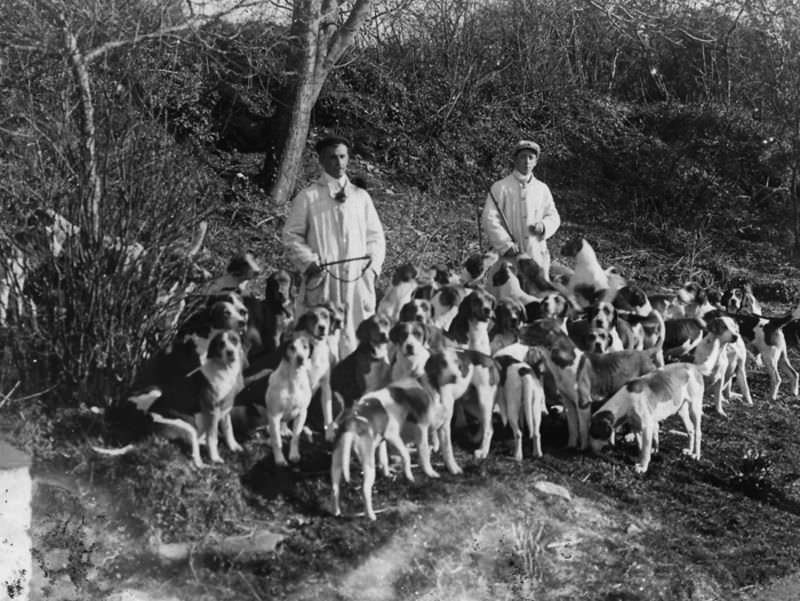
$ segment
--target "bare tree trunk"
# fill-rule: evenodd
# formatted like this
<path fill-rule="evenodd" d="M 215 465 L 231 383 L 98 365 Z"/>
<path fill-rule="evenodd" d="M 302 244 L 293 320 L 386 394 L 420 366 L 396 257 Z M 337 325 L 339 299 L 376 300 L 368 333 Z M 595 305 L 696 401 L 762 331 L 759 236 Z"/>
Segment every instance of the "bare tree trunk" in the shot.
<path fill-rule="evenodd" d="M 102 194 L 102 183 L 98 173 L 96 145 L 96 136 L 93 101 L 89 75 L 86 61 L 77 44 L 77 40 L 68 28 L 65 18 L 63 27 L 66 46 L 68 50 L 72 72 L 79 91 L 81 143 L 83 148 L 85 177 L 85 183 L 88 190 L 88 198 L 85 202 L 82 218 L 88 223 L 92 239 L 97 240 L 100 234 L 100 205 Z"/>
<path fill-rule="evenodd" d="M 367 17 L 373 0 L 357 0 L 344 23 L 337 30 L 338 4 L 335 0 L 298 0 L 294 11 L 291 37 L 297 45 L 290 67 L 294 73 L 295 80 L 283 96 L 284 102 L 280 102 L 277 110 L 270 120 L 273 126 L 262 173 L 271 198 L 277 204 L 286 203 L 293 191 L 309 130 L 311 114 L 325 81 L 336 63 L 352 44 L 356 33 Z"/>

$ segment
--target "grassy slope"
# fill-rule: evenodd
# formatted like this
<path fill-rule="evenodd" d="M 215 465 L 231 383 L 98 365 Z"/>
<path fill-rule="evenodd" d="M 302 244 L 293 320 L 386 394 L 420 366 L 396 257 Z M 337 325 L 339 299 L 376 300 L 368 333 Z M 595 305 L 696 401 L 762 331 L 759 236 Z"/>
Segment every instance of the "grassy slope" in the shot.
<path fill-rule="evenodd" d="M 605 460 L 562 453 L 563 422 L 547 419 L 545 459 L 513 464 L 501 435 L 489 460 L 475 465 L 463 449 L 458 456 L 467 468 L 463 477 L 431 482 L 421 475 L 416 484 L 378 480 L 375 505 L 387 509 L 374 525 L 357 518 L 336 520 L 327 515 L 327 454 L 316 445 L 296 471 L 275 470 L 260 439 L 248 441 L 244 457 L 227 457 L 226 467 L 199 474 L 187 468 L 186 455 L 178 446 L 161 440 L 123 459 L 101 459 L 86 453 L 86 442 L 103 431 L 99 418 L 87 412 L 53 414 L 9 402 L 0 415 L 8 435 L 36 453 L 35 470 L 41 481 L 36 494 L 37 581 L 45 598 L 107 598 L 110 592 L 129 587 L 184 599 L 298 598 L 431 599 L 732 599 L 769 580 L 795 571 L 799 568 L 800 446 L 796 439 L 798 402 L 783 393 L 777 402 L 765 402 L 766 374 L 756 370 L 750 379 L 757 407 L 731 406 L 728 420 L 706 413 L 704 459 L 696 463 L 681 457 L 677 419 L 664 425 L 663 448 L 646 478 L 632 474 L 632 447 L 623 445 Z M 359 161 L 353 168 L 369 173 L 390 244 L 386 269 L 408 259 L 423 265 L 444 261 L 455 265 L 477 248 L 474 198 L 434 198 L 398 187 Z M 702 268 L 702 260 L 730 263 L 731 250 L 714 241 L 692 262 L 661 247 L 651 249 L 593 215 L 579 190 L 555 190 L 566 224 L 551 246 L 556 251 L 565 237 L 579 227 L 593 239 L 601 261 L 618 264 L 628 276 L 649 286 L 673 285 Z M 213 227 L 210 245 L 220 259 L 243 244 L 254 248 L 272 266 L 282 264 L 277 240 L 281 219 L 244 227 L 237 221 L 237 207 L 227 207 Z M 288 537 L 276 552 L 221 559 L 206 551 L 217 535 L 245 533 L 264 527 Z M 187 541 L 200 544 L 191 561 L 167 565 L 157 560 L 147 542 L 157 528 L 166 542 Z M 541 479 L 561 484 L 573 493 L 571 502 L 534 491 L 533 484 Z M 771 280 L 795 276 L 794 270 L 769 260 Z M 744 269 L 777 254 L 751 253 L 738 256 Z M 346 507 L 360 511 L 357 487 L 345 494 Z"/>

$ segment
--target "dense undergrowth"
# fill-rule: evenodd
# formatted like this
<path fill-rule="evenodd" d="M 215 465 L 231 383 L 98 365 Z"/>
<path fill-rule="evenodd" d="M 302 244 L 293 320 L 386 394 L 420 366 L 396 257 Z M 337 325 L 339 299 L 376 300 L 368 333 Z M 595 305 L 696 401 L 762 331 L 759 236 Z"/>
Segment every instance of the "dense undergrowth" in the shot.
<path fill-rule="evenodd" d="M 799 569 L 793 532 L 798 520 L 796 401 L 785 397 L 747 413 L 737 408 L 731 421 L 708 419 L 707 460 L 695 466 L 677 458 L 677 443 L 668 444 L 650 479 L 634 478 L 624 448 L 606 462 L 562 453 L 563 423 L 550 416 L 545 460 L 510 466 L 502 440 L 486 465 L 469 465 L 466 478 L 412 486 L 396 481 L 377 483 L 377 498 L 391 509 L 376 526 L 354 519 L 339 523 L 327 516 L 326 448 L 318 443 L 298 471 L 275 470 L 260 436 L 249 441 L 243 456 L 225 455 L 226 467 L 199 473 L 189 468 L 184 447 L 155 438 L 125 457 L 107 460 L 91 454 L 87 445 L 119 442 L 102 413 L 126 394 L 142 355 L 165 341 L 150 304 L 154 291 L 185 265 L 169 260 L 162 248 L 184 243 L 200 218 L 211 224 L 199 265 L 219 274 L 232 254 L 250 249 L 268 271 L 287 266 L 279 238 L 287 207 L 272 205 L 260 185 L 262 160 L 240 128 L 261 133 L 284 75 L 279 30 L 251 26 L 224 41 L 180 45 L 170 40 L 113 55 L 94 71 L 107 202 L 104 222 L 110 234 L 146 245 L 147 261 L 143 272 L 123 270 L 117 254 L 81 244 L 63 261 L 45 260 L 33 281 L 42 307 L 38 332 L 25 319 L 0 332 L 4 357 L 0 373 L 0 433 L 33 454 L 35 475 L 59 483 L 56 494 L 40 487 L 37 500 L 44 522 L 37 534 L 42 547 L 72 544 L 70 579 L 80 588 L 102 598 L 115 574 L 135 575 L 138 564 L 194 593 L 220 599 L 248 596 L 276 598 L 305 578 L 325 579 L 342 565 L 357 566 L 399 532 L 423 519 L 428 508 L 496 486 L 499 507 L 509 509 L 533 478 L 550 478 L 626 515 L 670 525 L 672 531 L 646 530 L 638 554 L 617 542 L 597 550 L 604 573 L 581 572 L 581 582 L 607 599 L 695 599 L 697 579 L 712 581 L 726 600 L 738 590 Z M 464 32 L 474 35 L 441 53 L 441 38 L 398 40 L 360 47 L 329 79 L 316 106 L 298 188 L 316 174 L 312 140 L 331 131 L 353 140 L 351 174 L 364 177 L 386 228 L 389 245 L 383 283 L 400 262 L 460 264 L 483 244 L 475 220 L 490 183 L 509 168 L 509 148 L 520 138 L 536 138 L 544 149 L 536 174 L 551 186 L 564 222 L 551 246 L 555 256 L 567 235 L 582 232 L 592 241 L 603 264 L 615 264 L 631 280 L 658 291 L 692 280 L 721 288 L 742 277 L 752 280 L 756 296 L 777 313 L 798 299 L 796 194 L 791 181 L 791 140 L 778 120 L 757 112 L 749 102 L 724 102 L 724 94 L 678 93 L 693 82 L 677 72 L 667 93 L 654 89 L 644 57 L 632 57 L 617 81 L 577 81 L 555 55 L 557 35 L 512 51 L 504 44 L 525 39 L 519 30 L 503 31 L 509 21 L 490 11 Z M 31 210 L 48 205 L 75 217 L 85 193 L 76 183 L 78 138 L 73 124 L 56 119 L 70 100 L 61 66 L 34 65 L 22 72 L 0 60 L 0 79 L 9 92 L 0 102 L 24 136 L 10 137 L 1 129 L 0 170 L 4 233 L 23 227 Z M 160 566 L 145 543 L 156 534 L 167 543 L 238 534 L 266 527 L 290 536 L 278 552 L 248 560 L 203 556 L 188 569 Z M 87 534 L 86 491 L 105 491 L 110 499 L 98 519 L 120 526 L 130 547 L 101 565 L 102 578 L 89 577 L 100 542 Z M 463 542 L 452 532 L 431 543 L 434 551 L 396 580 L 397 595 L 412 596 L 417 586 L 437 590 L 435 554 L 446 555 Z M 509 563 L 494 569 L 497 579 L 525 577 L 546 589 L 541 570 L 550 565 L 540 542 L 527 540 L 529 556 L 510 554 Z M 605 61 L 610 50 L 599 43 L 586 60 Z M 690 64 L 677 49 L 660 66 Z M 655 597 L 638 589 L 654 577 L 661 588 Z M 357 489 L 347 489 L 346 504 L 358 507 Z M 766 390 L 765 374 L 758 373 L 754 389 Z M 613 588 L 633 575 L 629 589 Z M 17 112 L 36 109 L 23 120 Z"/>

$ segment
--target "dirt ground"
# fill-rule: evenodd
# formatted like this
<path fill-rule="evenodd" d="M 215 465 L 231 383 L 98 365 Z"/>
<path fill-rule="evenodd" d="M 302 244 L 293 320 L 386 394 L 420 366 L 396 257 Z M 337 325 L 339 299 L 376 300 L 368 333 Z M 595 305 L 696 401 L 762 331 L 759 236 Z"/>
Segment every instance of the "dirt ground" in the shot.
<path fill-rule="evenodd" d="M 224 555 L 219 534 L 209 532 L 203 540 L 183 541 L 177 531 L 168 542 L 154 540 L 154 533 L 92 473 L 102 471 L 102 465 L 79 465 L 68 473 L 38 471 L 34 508 L 36 552 L 35 599 L 332 599 L 397 600 L 489 599 L 716 600 L 797 599 L 800 544 L 796 535 L 800 522 L 800 445 L 796 442 L 798 400 L 782 396 L 776 403 L 762 400 L 766 375 L 757 372 L 751 377 L 756 407 L 729 406 L 729 418 L 719 417 L 706 405 L 703 459 L 695 462 L 679 452 L 686 441 L 676 418 L 662 425 L 662 449 L 645 477 L 633 473 L 634 444 L 622 444 L 604 458 L 563 452 L 564 422 L 556 412 L 545 418 L 545 457 L 531 459 L 529 446 L 522 464 L 512 460 L 508 433 L 501 432 L 490 459 L 476 463 L 462 447 L 457 455 L 466 472 L 461 476 L 444 475 L 435 481 L 420 475 L 412 485 L 399 478 L 378 478 L 375 493 L 378 521 L 370 523 L 360 514 L 359 476 L 344 494 L 345 518 L 330 517 L 325 445 L 306 445 L 304 459 L 297 468 L 275 469 L 260 436 L 246 443 L 246 456 L 214 470 L 236 470 L 253 503 L 271 506 L 268 515 L 249 519 L 246 528 L 264 534 L 257 544 Z M 167 461 L 187 461 L 180 446 L 165 441 L 161 449 Z M 121 459 L 90 459 L 88 463 L 117 461 Z M 122 460 L 137 462 L 136 453 Z"/>
<path fill-rule="evenodd" d="M 329 451 L 322 442 L 303 443 L 301 464 L 285 469 L 275 467 L 262 433 L 244 442 L 245 452 L 237 456 L 222 451 L 227 464 L 199 472 L 191 468 L 184 446 L 156 438 L 122 458 L 92 455 L 87 446 L 100 440 L 103 419 L 86 407 L 56 414 L 45 410 L 46 396 L 23 406 L 7 403 L 0 413 L 0 428 L 13 440 L 26 441 L 34 455 L 34 599 L 144 601 L 308 599 L 405 600 L 779 601 L 800 598 L 800 417 L 800 402 L 784 386 L 777 401 L 766 400 L 767 371 L 748 365 L 755 407 L 731 403 L 727 418 L 716 415 L 707 400 L 703 425 L 703 458 L 697 462 L 680 453 L 687 440 L 677 417 L 662 424 L 661 449 L 644 477 L 633 473 L 635 444 L 624 441 L 603 457 L 564 451 L 565 422 L 555 411 L 543 420 L 544 458 L 534 459 L 528 442 L 522 463 L 512 460 L 510 433 L 498 425 L 490 458 L 480 462 L 471 459 L 471 447 L 460 439 L 456 454 L 465 474 L 452 477 L 436 462 L 442 477 L 434 481 L 419 473 L 415 483 L 379 476 L 374 491 L 378 520 L 372 524 L 360 514 L 359 473 L 343 494 L 344 518 L 330 516 Z M 407 256 L 402 249 L 414 249 L 412 260 L 441 261 L 440 249 L 447 247 L 469 252 L 476 246 L 473 217 L 464 212 L 438 215 L 440 225 L 422 230 L 410 226 L 420 219 L 410 212 L 388 215 L 391 198 L 379 202 L 392 245 L 387 268 Z M 642 249 L 638 242 L 609 230 L 596 235 L 598 255 L 649 288 L 695 273 L 685 260 Z M 790 306 L 777 301 L 767 306 L 776 315 Z M 781 280 L 783 271 L 770 264 L 770 277 Z M 791 351 L 791 362 L 800 366 L 800 353 Z"/>

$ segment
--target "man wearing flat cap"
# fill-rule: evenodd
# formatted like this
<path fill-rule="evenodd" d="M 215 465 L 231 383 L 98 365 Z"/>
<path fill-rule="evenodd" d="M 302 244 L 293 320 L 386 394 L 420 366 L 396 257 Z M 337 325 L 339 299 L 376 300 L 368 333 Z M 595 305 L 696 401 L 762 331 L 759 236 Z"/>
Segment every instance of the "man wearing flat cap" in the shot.
<path fill-rule="evenodd" d="M 560 218 L 549 187 L 532 175 L 542 149 L 535 141 L 520 140 L 513 149 L 513 172 L 492 185 L 482 213 L 482 227 L 493 250 L 502 256 L 515 257 L 523 253 L 535 260 L 542 268 L 544 274 L 549 274 L 551 257 L 545 241 L 555 234 L 560 225 Z"/>
<path fill-rule="evenodd" d="M 345 138 L 330 136 L 320 140 L 315 146 L 323 172 L 315 182 L 298 193 L 294 199 L 283 230 L 282 240 L 291 262 L 304 276 L 298 300 L 300 310 L 329 302 L 345 307 L 345 315 L 338 356 L 343 357 L 356 348 L 355 330 L 361 321 L 374 314 L 376 305 L 375 284 L 385 259 L 385 241 L 383 228 L 371 198 L 366 190 L 353 184 L 346 174 L 349 157 L 349 143 Z"/>

